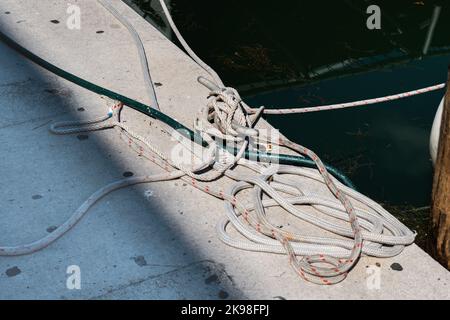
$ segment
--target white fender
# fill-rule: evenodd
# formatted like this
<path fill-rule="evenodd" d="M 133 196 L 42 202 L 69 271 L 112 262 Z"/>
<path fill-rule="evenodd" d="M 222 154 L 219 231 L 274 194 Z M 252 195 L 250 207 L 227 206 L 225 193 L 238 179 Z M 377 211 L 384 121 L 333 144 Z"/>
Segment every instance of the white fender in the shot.
<path fill-rule="evenodd" d="M 438 109 L 434 120 L 430 138 L 430 152 L 433 164 L 434 166 L 436 163 L 438 150 L 440 134 L 440 130 L 442 119 L 443 108 L 444 102 L 444 98 L 443 98 L 440 104 Z"/>

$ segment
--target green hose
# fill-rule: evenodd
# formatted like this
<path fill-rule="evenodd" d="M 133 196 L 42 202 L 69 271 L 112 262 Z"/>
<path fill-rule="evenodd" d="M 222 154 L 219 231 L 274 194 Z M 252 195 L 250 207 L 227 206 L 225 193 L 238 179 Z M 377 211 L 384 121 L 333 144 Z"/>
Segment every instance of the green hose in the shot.
<path fill-rule="evenodd" d="M 67 80 L 88 90 L 121 102 L 125 105 L 163 122 L 179 132 L 189 139 L 205 146 L 206 144 L 199 135 L 169 116 L 151 107 L 125 96 L 97 85 L 81 78 L 60 68 L 41 58 L 20 45 L 16 42 L 0 31 L 0 38 L 9 46 L 30 60 L 47 70 Z M 246 151 L 245 157 L 251 159 L 256 159 L 262 162 L 271 162 L 315 168 L 315 163 L 310 159 L 283 154 L 268 154 L 266 153 Z M 347 177 L 337 169 L 329 165 L 325 165 L 328 171 L 335 177 L 344 184 L 349 187 L 356 190 L 355 187 L 348 177 Z M 236 150 L 229 150 L 232 152 L 236 154 Z"/>

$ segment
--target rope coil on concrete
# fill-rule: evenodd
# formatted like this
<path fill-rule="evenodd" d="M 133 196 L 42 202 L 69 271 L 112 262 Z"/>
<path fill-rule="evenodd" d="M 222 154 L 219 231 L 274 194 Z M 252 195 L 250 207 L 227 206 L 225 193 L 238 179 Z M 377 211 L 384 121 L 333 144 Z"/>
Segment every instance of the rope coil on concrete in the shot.
<path fill-rule="evenodd" d="M 183 39 L 173 22 L 163 0 L 160 0 L 171 26 L 192 58 L 212 76 L 214 83 L 205 83 L 211 90 L 206 106 L 201 109 L 194 123 L 195 130 L 210 144 L 205 156 L 200 155 L 184 137 L 180 136 L 178 142 L 201 161 L 195 166 L 186 166 L 171 159 L 156 147 L 146 138 L 134 132 L 120 121 L 119 114 L 124 104 L 119 103 L 105 116 L 91 120 L 79 122 L 72 121 L 55 124 L 50 129 L 54 134 L 68 134 L 112 128 L 119 130 L 121 137 L 126 137 L 131 148 L 168 172 L 163 174 L 125 179 L 110 184 L 94 193 L 68 220 L 51 234 L 30 244 L 12 247 L 0 247 L 0 255 L 11 256 L 32 253 L 49 245 L 63 235 L 79 221 L 93 204 L 112 191 L 134 184 L 171 180 L 180 178 L 198 189 L 225 201 L 226 216 L 217 226 L 221 240 L 228 245 L 245 250 L 287 254 L 290 264 L 301 277 L 313 283 L 328 285 L 341 282 L 355 265 L 362 254 L 380 257 L 389 257 L 400 253 L 404 247 L 414 242 L 415 234 L 379 205 L 363 195 L 343 185 L 331 176 L 318 156 L 307 148 L 283 138 L 274 140 L 253 128 L 254 120 L 248 115 L 256 111 L 244 103 L 235 89 L 225 87 L 217 74 L 195 55 Z M 271 164 L 264 164 L 247 160 L 243 156 L 250 142 L 276 145 L 288 148 L 300 155 L 312 159 L 317 167 L 315 171 L 309 169 Z M 300 220 L 337 236 L 313 236 L 283 230 L 272 223 L 267 211 L 270 207 L 278 207 Z M 324 185 L 329 192 L 329 197 L 321 197 L 311 194 L 299 184 L 299 177 Z M 218 147 L 215 142 L 217 138 L 236 143 L 239 150 L 236 155 Z M 236 181 L 228 190 L 221 190 L 213 181 L 224 176 Z M 246 190 L 251 191 L 251 205 L 239 199 L 240 193 Z M 227 226 L 231 223 L 242 237 L 235 238 L 228 232 Z M 301 206 L 309 206 L 322 215 L 313 214 Z M 236 171 L 237 167 L 249 170 L 247 175 Z M 225 154 L 223 162 L 216 161 L 221 152 Z"/>
<path fill-rule="evenodd" d="M 345 187 L 329 176 L 317 156 L 306 148 L 292 144 L 290 147 L 314 159 L 320 168 L 317 172 L 289 166 L 278 167 L 258 164 L 242 158 L 242 151 L 247 145 L 246 141 L 242 142 L 243 147 L 236 157 L 230 154 L 231 161 L 222 165 L 211 160 L 215 153 L 209 155 L 203 163 L 193 168 L 186 168 L 172 161 L 145 138 L 135 133 L 129 128 L 121 123 L 119 115 L 123 105 L 120 103 L 105 116 L 82 122 L 70 121 L 54 124 L 50 130 L 56 134 L 69 134 L 115 127 L 131 141 L 141 156 L 146 149 L 147 157 L 164 169 L 169 173 L 120 180 L 98 190 L 63 224 L 54 232 L 44 238 L 29 244 L 13 247 L 0 247 L 0 255 L 19 255 L 32 253 L 49 245 L 63 235 L 80 221 L 90 207 L 107 194 L 118 189 L 135 184 L 171 180 L 180 178 L 202 191 L 224 200 L 226 204 L 227 220 L 223 220 L 218 226 L 219 236 L 228 245 L 242 249 L 256 251 L 288 254 L 290 263 L 298 274 L 306 280 L 319 284 L 333 284 L 342 281 L 358 259 L 361 253 L 382 257 L 392 256 L 400 253 L 404 246 L 413 242 L 415 235 L 376 203 L 354 191 Z M 266 216 L 265 209 L 274 206 L 280 206 L 299 219 L 346 238 L 336 239 L 324 237 L 314 237 L 288 232 L 272 225 Z M 284 177 L 286 174 L 307 177 L 326 184 L 335 195 L 338 201 L 305 195 L 305 191 Z M 319 218 L 293 206 L 297 204 L 308 204 L 328 215 L 350 223 L 351 229 L 325 219 Z M 238 182 L 228 191 L 220 190 L 212 184 L 204 184 L 224 175 Z M 241 203 L 236 197 L 239 192 L 253 187 L 253 205 L 249 207 Z M 226 229 L 229 222 L 248 240 L 241 240 L 230 237 Z M 252 170 L 254 174 L 244 176 L 235 173 L 232 167 L 237 163 Z M 352 205 L 355 200 L 376 211 L 370 212 Z M 271 199 L 262 199 L 263 191 Z M 208 168 L 207 173 L 197 174 L 196 171 L 203 171 Z M 278 141 L 286 146 L 288 141 Z M 291 198 L 282 195 L 291 193 Z M 190 144 L 182 144 L 189 149 Z M 195 150 L 190 149 L 191 153 L 196 154 Z M 323 268 L 323 262 L 329 266 Z M 391 236 L 387 235 L 386 231 L 391 232 Z M 305 258 L 298 259 L 299 255 Z"/>

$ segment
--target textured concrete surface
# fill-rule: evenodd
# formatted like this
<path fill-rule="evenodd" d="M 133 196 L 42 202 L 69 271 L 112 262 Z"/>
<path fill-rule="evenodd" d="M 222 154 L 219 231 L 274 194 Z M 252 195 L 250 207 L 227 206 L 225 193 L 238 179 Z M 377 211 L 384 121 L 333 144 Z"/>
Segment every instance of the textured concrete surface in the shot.
<path fill-rule="evenodd" d="M 32 255 L 12 258 L 0 257 L 0 299 L 191 299 L 261 298 L 272 299 L 355 299 L 450 298 L 450 274 L 415 245 L 408 247 L 401 256 L 390 259 L 362 258 L 345 282 L 331 287 L 321 287 L 306 283 L 296 276 L 283 256 L 247 252 L 224 246 L 216 236 L 215 225 L 225 212 L 222 203 L 178 181 L 141 186 L 119 191 L 106 197 L 92 209 L 81 223 L 61 239 L 44 250 Z M 132 172 L 136 175 L 160 172 L 158 168 L 132 153 L 114 130 L 71 136 L 54 136 L 49 133 L 48 126 L 54 121 L 70 119 L 84 119 L 104 113 L 107 107 L 104 99 L 42 70 L 0 43 L 0 103 L 2 114 L 0 123 L 0 245 L 13 245 L 37 239 L 61 224 L 88 196 L 102 186 L 122 177 L 125 172 Z M 127 32 L 101 7 L 91 0 L 69 1 L 81 7 L 82 21 L 81 30 L 69 30 L 66 26 L 68 4 L 64 1 L 3 0 L 0 4 L 0 29 L 42 57 L 89 80 L 148 103 L 135 48 Z M 154 81 L 163 84 L 157 88 L 162 110 L 190 127 L 197 108 L 205 102 L 206 90 L 194 81 L 202 72 L 186 55 L 143 19 L 118 0 L 112 3 L 133 23 L 142 36 L 148 51 Z M 156 122 L 132 110 L 125 110 L 124 120 L 168 152 L 173 145 L 166 129 Z M 81 268 L 81 290 L 70 290 L 66 287 L 67 267 L 75 264 Z M 370 290 L 368 267 L 378 263 L 381 268 L 381 287 L 377 290 Z"/>

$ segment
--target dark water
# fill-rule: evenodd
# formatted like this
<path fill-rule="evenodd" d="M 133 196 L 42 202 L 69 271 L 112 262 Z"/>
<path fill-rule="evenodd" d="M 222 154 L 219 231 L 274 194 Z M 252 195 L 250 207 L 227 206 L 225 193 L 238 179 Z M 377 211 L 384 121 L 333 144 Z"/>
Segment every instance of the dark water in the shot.
<path fill-rule="evenodd" d="M 271 116 L 266 119 L 291 139 L 315 150 L 325 161 L 334 165 L 348 175 L 362 192 L 380 201 L 398 205 L 407 203 L 416 206 L 427 206 L 430 201 L 432 177 L 432 165 L 429 154 L 429 136 L 435 113 L 444 92 L 437 92 L 397 101 L 365 107 L 299 115 L 279 116 Z M 254 96 L 247 100 L 255 105 L 296 106 L 336 103 L 380 96 L 422 87 L 445 81 L 450 55 L 432 57 L 385 69 L 336 79 L 324 80 L 319 83 L 274 91 Z"/>
<path fill-rule="evenodd" d="M 181 31 L 198 55 L 214 67 L 229 85 L 237 86 L 250 104 L 280 107 L 291 106 L 295 107 L 342 102 L 382 96 L 423 87 L 445 81 L 450 60 L 450 12 L 447 1 L 374 1 L 352 0 L 314 1 L 288 0 L 280 1 L 232 0 L 217 2 L 203 0 L 181 1 L 171 1 L 172 14 Z M 430 203 L 432 168 L 429 153 L 429 136 L 433 119 L 443 91 L 398 101 L 361 108 L 310 114 L 266 117 L 268 121 L 291 139 L 315 150 L 323 159 L 339 168 L 349 176 L 362 192 L 381 202 L 396 205 L 426 206 Z M 144 9 L 146 17 L 161 28 L 165 26 L 164 20 L 160 16 L 157 1 L 131 0 Z M 371 4 L 378 4 L 382 10 L 382 29 L 373 31 L 366 28 L 367 8 Z M 422 51 L 436 4 L 442 7 L 429 52 L 424 57 Z M 288 86 L 282 84 L 288 81 L 295 83 Z"/>

